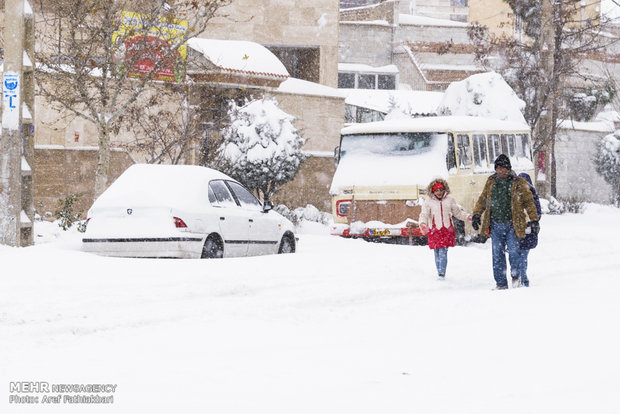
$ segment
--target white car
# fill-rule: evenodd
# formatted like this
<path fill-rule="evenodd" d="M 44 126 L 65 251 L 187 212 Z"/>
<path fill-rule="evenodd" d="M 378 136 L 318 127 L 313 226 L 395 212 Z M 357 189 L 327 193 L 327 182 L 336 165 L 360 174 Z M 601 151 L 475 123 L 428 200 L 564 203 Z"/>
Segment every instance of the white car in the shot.
<path fill-rule="evenodd" d="M 255 196 L 238 182 L 220 172 L 206 167 L 183 165 L 158 165 L 136 164 L 126 170 L 94 203 L 88 213 L 87 228 L 82 241 L 82 250 L 108 256 L 137 257 L 201 258 L 233 257 L 295 252 L 297 239 L 291 222 L 273 210 L 271 202 L 263 206 Z"/>

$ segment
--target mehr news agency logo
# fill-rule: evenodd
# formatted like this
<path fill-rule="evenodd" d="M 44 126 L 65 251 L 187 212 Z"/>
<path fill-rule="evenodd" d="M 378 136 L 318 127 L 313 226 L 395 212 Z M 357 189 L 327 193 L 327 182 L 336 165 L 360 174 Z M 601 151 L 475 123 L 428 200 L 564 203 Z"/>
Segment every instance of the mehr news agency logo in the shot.
<path fill-rule="evenodd" d="M 116 390 L 118 384 L 63 384 L 43 382 L 39 381 L 35 382 L 20 381 L 18 382 L 9 382 L 9 404 L 113 404 Z"/>

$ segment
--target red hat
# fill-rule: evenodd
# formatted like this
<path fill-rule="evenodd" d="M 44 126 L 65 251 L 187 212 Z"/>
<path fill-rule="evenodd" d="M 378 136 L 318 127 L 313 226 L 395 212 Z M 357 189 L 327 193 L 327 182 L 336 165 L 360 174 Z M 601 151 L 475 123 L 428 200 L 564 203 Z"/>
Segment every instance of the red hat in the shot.
<path fill-rule="evenodd" d="M 437 182 L 432 186 L 431 191 L 433 192 L 437 190 L 437 189 L 441 189 L 445 190 L 445 186 L 440 182 Z"/>

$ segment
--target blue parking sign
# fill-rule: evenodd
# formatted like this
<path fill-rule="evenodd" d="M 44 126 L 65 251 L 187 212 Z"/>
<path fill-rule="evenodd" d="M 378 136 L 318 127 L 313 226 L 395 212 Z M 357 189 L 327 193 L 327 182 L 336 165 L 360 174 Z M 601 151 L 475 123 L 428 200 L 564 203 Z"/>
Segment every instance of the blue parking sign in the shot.
<path fill-rule="evenodd" d="M 11 71 L 3 73 L 2 87 L 3 91 L 3 103 L 2 124 L 3 128 L 15 130 L 19 129 L 20 81 L 20 76 L 17 72 Z"/>

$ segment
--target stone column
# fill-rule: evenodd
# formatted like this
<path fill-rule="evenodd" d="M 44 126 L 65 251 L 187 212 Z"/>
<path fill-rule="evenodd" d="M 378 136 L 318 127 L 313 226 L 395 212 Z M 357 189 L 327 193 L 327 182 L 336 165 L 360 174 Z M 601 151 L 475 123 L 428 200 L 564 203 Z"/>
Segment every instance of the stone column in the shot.
<path fill-rule="evenodd" d="M 23 74 L 24 6 L 23 0 L 5 0 L 4 39 L 4 71 L 2 75 L 2 132 L 0 138 L 0 243 L 12 246 L 21 246 L 21 222 L 26 220 L 22 220 L 22 190 L 21 169 L 22 147 L 21 124 Z"/>

